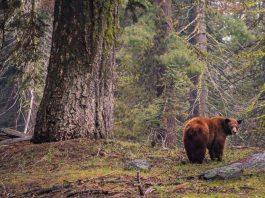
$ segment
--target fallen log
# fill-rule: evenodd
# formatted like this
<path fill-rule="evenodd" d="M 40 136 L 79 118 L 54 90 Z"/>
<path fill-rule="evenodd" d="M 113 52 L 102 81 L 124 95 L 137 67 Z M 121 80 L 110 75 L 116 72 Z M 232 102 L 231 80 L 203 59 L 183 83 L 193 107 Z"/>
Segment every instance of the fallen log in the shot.
<path fill-rule="evenodd" d="M 7 136 L 11 138 L 15 138 L 19 137 L 20 138 L 27 137 L 29 136 L 19 131 L 13 129 L 7 128 L 0 128 L 0 133 L 2 133 Z"/>
<path fill-rule="evenodd" d="M 19 131 L 13 129 L 7 128 L 0 128 L 0 145 L 12 144 L 15 143 L 23 141 L 27 141 L 32 139 L 32 136 L 27 135 Z"/>
<path fill-rule="evenodd" d="M 0 141 L 0 145 L 4 145 L 11 144 L 23 141 L 27 141 L 32 139 L 32 136 L 28 136 L 20 138 L 15 138 L 7 139 Z"/>

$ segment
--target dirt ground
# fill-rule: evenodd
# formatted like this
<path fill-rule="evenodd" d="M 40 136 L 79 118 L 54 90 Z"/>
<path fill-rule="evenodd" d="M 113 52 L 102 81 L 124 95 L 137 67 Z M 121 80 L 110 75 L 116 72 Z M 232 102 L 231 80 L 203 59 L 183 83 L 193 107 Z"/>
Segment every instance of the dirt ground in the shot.
<path fill-rule="evenodd" d="M 265 197 L 265 172 L 244 172 L 243 176 L 239 179 L 226 181 L 222 180 L 214 181 L 209 181 L 199 180 L 198 176 L 205 171 L 212 168 L 220 167 L 245 158 L 251 154 L 261 151 L 259 148 L 226 148 L 223 162 L 213 162 L 208 159 L 202 164 L 192 164 L 188 163 L 184 150 L 181 148 L 171 150 L 169 149 L 153 148 L 147 145 L 121 141 L 93 141 L 82 139 L 68 141 L 35 145 L 27 142 L 6 146 L 0 146 L 0 197 L 93 197 L 138 197 L 142 194 L 146 197 L 199 197 L 242 197 Z M 143 171 L 139 171 L 139 177 L 137 178 L 137 171 L 125 169 L 127 162 L 136 159 L 146 159 L 152 166 L 151 170 Z"/>

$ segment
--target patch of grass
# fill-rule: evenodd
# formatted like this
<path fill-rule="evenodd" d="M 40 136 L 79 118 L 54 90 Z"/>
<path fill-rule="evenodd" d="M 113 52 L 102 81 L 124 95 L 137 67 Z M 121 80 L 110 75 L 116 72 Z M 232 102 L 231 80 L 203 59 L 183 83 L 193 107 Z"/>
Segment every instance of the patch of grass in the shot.
<path fill-rule="evenodd" d="M 150 195 L 160 197 L 198 197 L 198 193 L 202 197 L 246 197 L 261 196 L 265 194 L 265 173 L 244 173 L 242 180 L 220 181 L 202 181 L 197 179 L 187 180 L 188 176 L 196 176 L 209 169 L 226 165 L 241 159 L 260 150 L 256 148 L 234 149 L 225 148 L 224 162 L 213 162 L 209 161 L 202 164 L 196 164 L 184 163 L 187 159 L 184 151 L 182 148 L 171 150 L 150 147 L 146 145 L 121 141 L 93 141 L 81 139 L 56 143 L 50 143 L 38 145 L 22 143 L 10 146 L 0 146 L 0 184 L 0 196 L 4 191 L 14 195 L 31 189 L 37 187 L 48 187 L 58 184 L 62 184 L 66 182 L 70 182 L 74 184 L 73 188 L 79 189 L 80 187 L 107 190 L 111 190 L 116 189 L 121 193 L 121 197 L 134 197 L 138 195 L 136 176 L 137 171 L 133 170 L 131 171 L 123 169 L 127 161 L 135 159 L 147 159 L 153 166 L 151 170 L 140 173 L 142 183 L 147 190 L 152 185 L 154 190 Z M 86 187 L 77 185 L 78 181 L 87 181 Z M 185 183 L 185 186 L 178 186 L 177 183 Z"/>

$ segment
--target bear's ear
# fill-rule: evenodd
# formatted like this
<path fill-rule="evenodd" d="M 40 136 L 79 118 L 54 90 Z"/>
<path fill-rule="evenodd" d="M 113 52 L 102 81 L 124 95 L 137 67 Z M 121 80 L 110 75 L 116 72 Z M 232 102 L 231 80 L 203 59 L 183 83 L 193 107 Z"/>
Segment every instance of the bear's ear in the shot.
<path fill-rule="evenodd" d="M 225 123 L 229 123 L 230 121 L 229 117 L 228 119 L 227 117 L 225 120 Z"/>
<path fill-rule="evenodd" d="M 242 120 L 237 120 L 238 124 L 241 124 Z"/>

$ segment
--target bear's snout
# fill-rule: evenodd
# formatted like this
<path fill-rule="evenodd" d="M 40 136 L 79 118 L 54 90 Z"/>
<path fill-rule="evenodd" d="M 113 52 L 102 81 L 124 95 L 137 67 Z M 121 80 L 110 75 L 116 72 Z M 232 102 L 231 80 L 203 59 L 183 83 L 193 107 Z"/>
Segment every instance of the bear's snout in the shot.
<path fill-rule="evenodd" d="M 236 135 L 235 134 L 237 133 L 237 129 L 238 128 L 234 127 L 232 129 L 232 134 Z"/>

